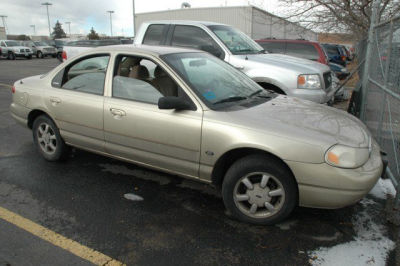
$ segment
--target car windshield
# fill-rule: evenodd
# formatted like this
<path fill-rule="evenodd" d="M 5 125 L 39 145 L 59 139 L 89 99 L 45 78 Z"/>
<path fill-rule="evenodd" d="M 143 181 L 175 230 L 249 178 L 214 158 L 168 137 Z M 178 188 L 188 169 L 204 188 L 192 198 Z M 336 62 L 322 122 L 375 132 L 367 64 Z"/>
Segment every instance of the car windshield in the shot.
<path fill-rule="evenodd" d="M 5 42 L 8 47 L 12 47 L 19 46 L 21 45 L 16 41 L 5 41 Z"/>
<path fill-rule="evenodd" d="M 264 53 L 264 49 L 258 44 L 245 34 L 237 29 L 228 26 L 222 25 L 213 25 L 207 27 L 212 30 L 217 36 L 233 54 L 237 55 L 238 54 L 249 54 Z"/>
<path fill-rule="evenodd" d="M 36 46 L 49 46 L 44 42 L 34 42 Z"/>
<path fill-rule="evenodd" d="M 192 89 L 204 102 L 208 106 L 212 109 L 221 109 L 237 105 L 243 105 L 256 101 L 256 102 L 263 98 L 263 102 L 272 97 L 270 93 L 267 92 L 250 78 L 223 61 L 213 56 L 206 53 L 179 53 L 161 56 L 186 82 Z"/>

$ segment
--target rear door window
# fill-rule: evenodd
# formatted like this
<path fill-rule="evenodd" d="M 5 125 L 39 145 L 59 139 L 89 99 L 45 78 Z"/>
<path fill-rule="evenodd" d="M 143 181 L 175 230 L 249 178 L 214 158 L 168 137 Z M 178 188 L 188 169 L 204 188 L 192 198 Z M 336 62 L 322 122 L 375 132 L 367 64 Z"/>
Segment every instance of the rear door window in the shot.
<path fill-rule="evenodd" d="M 311 44 L 296 43 L 292 43 L 288 42 L 286 48 L 286 54 L 289 55 L 293 56 L 307 59 L 312 60 L 318 60 L 319 58 L 319 54 L 315 47 Z"/>
<path fill-rule="evenodd" d="M 264 48 L 264 50 L 270 53 L 285 53 L 285 42 L 262 42 L 258 43 Z"/>
<path fill-rule="evenodd" d="M 143 44 L 152 45 L 160 45 L 163 37 L 163 33 L 166 25 L 160 24 L 153 24 L 148 27 L 144 37 Z"/>

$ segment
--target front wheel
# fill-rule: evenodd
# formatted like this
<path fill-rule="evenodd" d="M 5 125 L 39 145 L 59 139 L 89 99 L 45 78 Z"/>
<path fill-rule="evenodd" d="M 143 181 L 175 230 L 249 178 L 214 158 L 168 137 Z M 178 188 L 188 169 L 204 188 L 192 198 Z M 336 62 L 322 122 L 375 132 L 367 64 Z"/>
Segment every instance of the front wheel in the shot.
<path fill-rule="evenodd" d="M 33 135 L 34 142 L 38 150 L 46 160 L 51 161 L 55 161 L 62 160 L 66 158 L 68 154 L 69 148 L 61 137 L 59 130 L 53 121 L 49 117 L 45 115 L 41 115 L 35 119 L 32 127 Z"/>
<path fill-rule="evenodd" d="M 272 157 L 260 155 L 250 155 L 238 160 L 230 167 L 225 176 L 222 188 L 222 194 L 225 206 L 231 212 L 233 216 L 242 221 L 255 224 L 268 225 L 274 224 L 288 217 L 293 210 L 297 203 L 298 196 L 297 185 L 291 172 L 283 163 Z"/>
<path fill-rule="evenodd" d="M 8 55 L 7 59 L 10 60 L 15 60 L 16 58 L 15 54 L 11 52 L 9 52 Z"/>
<path fill-rule="evenodd" d="M 43 53 L 40 51 L 38 51 L 36 55 L 37 58 L 44 58 Z"/>

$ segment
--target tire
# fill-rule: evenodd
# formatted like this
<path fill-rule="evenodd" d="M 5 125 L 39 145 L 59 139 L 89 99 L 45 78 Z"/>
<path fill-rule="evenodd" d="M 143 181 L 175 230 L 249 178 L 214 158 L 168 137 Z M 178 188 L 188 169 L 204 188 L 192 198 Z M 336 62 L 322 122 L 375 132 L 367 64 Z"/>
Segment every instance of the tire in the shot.
<path fill-rule="evenodd" d="M 14 54 L 15 53 L 9 52 L 7 58 L 9 60 L 15 60 L 16 58 Z"/>
<path fill-rule="evenodd" d="M 59 132 L 59 130 L 53 121 L 46 115 L 40 115 L 34 120 L 32 128 L 33 136 L 34 143 L 38 150 L 46 160 L 51 161 L 56 161 L 65 160 L 69 153 L 69 147 L 66 145 Z"/>
<path fill-rule="evenodd" d="M 254 224 L 263 225 L 271 225 L 281 221 L 289 216 L 297 204 L 298 200 L 298 189 L 297 184 L 290 170 L 281 162 L 275 158 L 263 155 L 250 155 L 236 161 L 228 170 L 223 181 L 222 190 L 223 201 L 226 207 L 234 217 L 241 221 Z M 247 181 L 250 181 L 250 185 Z"/>
<path fill-rule="evenodd" d="M 56 58 L 58 56 L 54 54 L 53 53 L 52 58 Z"/>
<path fill-rule="evenodd" d="M 43 53 L 41 51 L 37 51 L 36 57 L 39 58 L 44 58 Z"/>

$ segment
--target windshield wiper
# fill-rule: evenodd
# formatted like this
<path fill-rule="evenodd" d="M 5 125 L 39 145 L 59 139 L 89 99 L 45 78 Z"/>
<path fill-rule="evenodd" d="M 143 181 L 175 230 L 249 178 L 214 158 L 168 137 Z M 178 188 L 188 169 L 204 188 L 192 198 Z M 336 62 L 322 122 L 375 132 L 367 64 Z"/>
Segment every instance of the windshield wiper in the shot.
<path fill-rule="evenodd" d="M 248 97 L 251 97 L 256 95 L 262 92 L 264 90 L 261 89 L 259 90 L 258 90 L 250 94 Z"/>
<path fill-rule="evenodd" d="M 234 96 L 230 97 L 227 98 L 223 99 L 222 99 L 212 104 L 215 104 L 213 105 L 217 104 L 229 102 L 234 102 L 243 100 L 247 99 L 247 97 L 239 96 Z"/>

